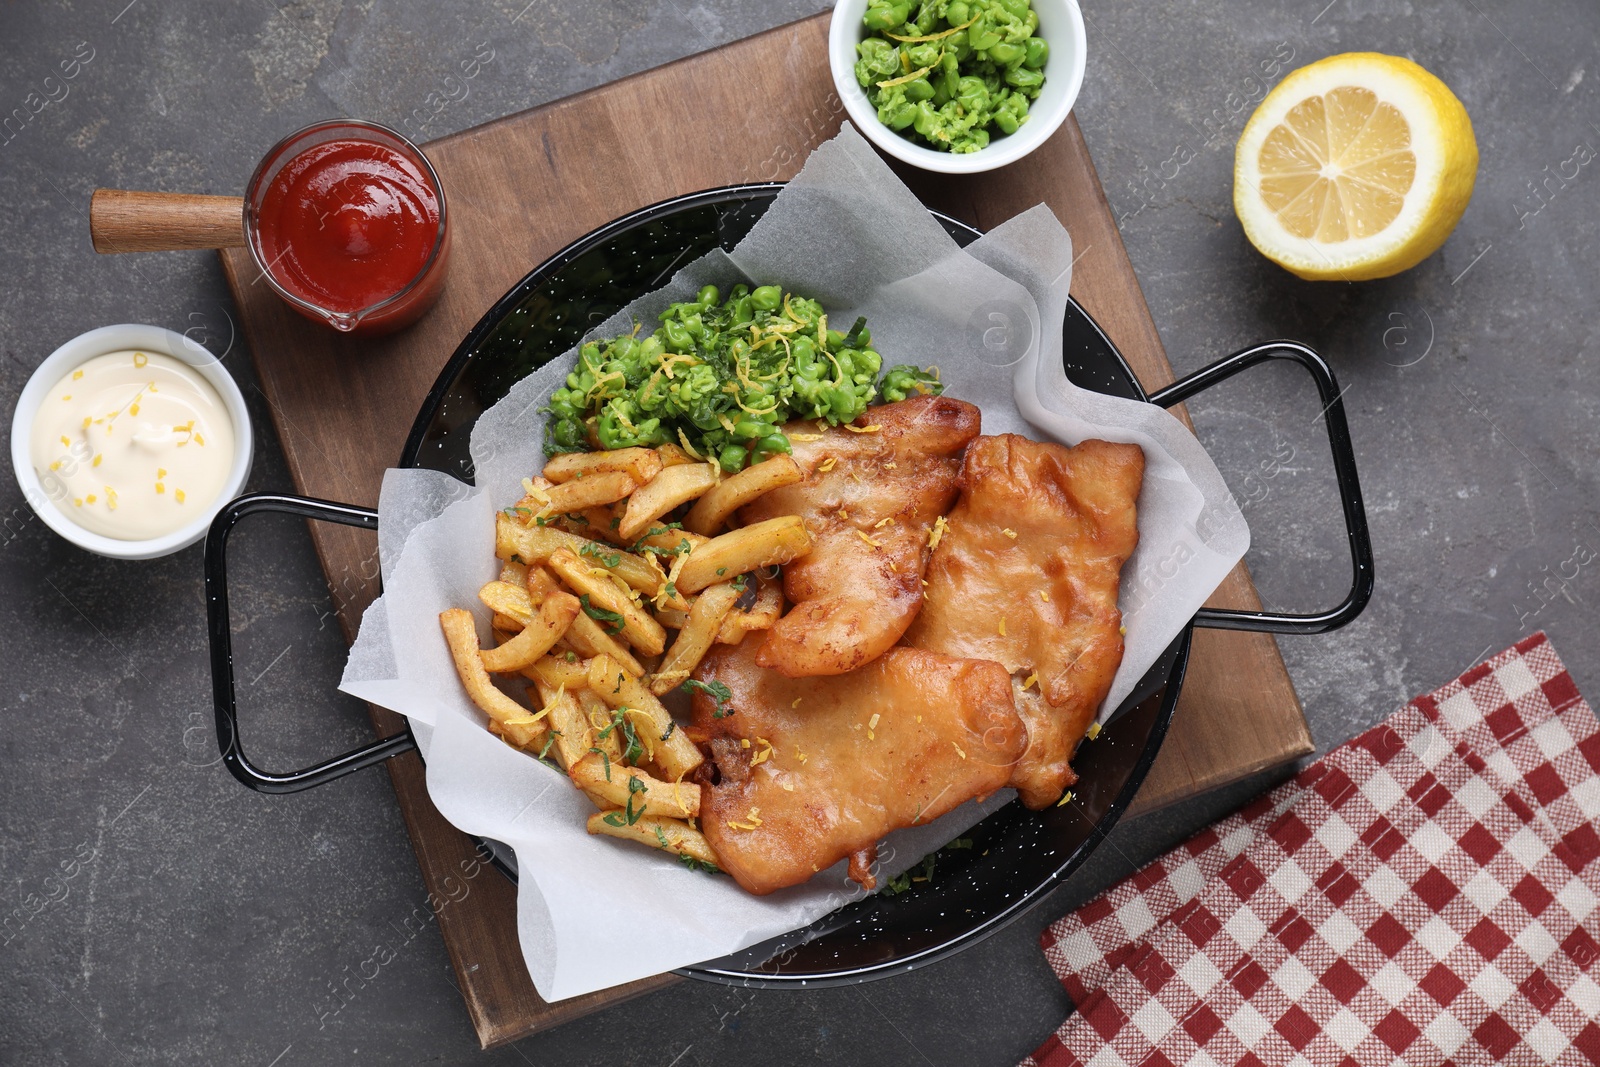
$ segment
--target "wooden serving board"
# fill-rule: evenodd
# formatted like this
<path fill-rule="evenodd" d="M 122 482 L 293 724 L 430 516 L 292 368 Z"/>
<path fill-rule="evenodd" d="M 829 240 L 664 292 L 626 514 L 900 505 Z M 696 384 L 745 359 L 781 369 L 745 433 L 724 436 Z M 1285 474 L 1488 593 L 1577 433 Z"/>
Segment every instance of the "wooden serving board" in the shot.
<path fill-rule="evenodd" d="M 301 319 L 273 294 L 242 249 L 220 253 L 297 491 L 311 496 L 376 507 L 383 470 L 397 462 L 416 410 L 460 340 L 489 306 L 526 272 L 572 240 L 631 210 L 687 192 L 730 184 L 790 178 L 815 146 L 835 134 L 845 113 L 827 71 L 827 13 L 434 142 L 426 148 L 446 187 L 454 232 L 453 262 L 442 301 L 420 323 L 395 337 L 356 341 Z M 437 918 L 470 1014 L 485 1048 L 501 1044 L 675 981 L 665 975 L 551 1005 L 540 1001 L 524 968 L 515 937 L 514 887 L 496 874 L 473 878 L 463 899 L 460 876 L 473 867 L 474 842 L 444 820 L 428 799 L 421 762 L 413 752 L 387 764 L 427 887 L 444 905 Z M 1113 339 L 1148 389 L 1174 378 L 1074 117 L 1049 142 L 1025 160 L 989 174 L 955 178 L 901 171 L 924 202 L 984 230 L 1042 201 L 1070 228 L 1078 253 L 1071 291 Z M 1143 812 L 1297 759 L 1314 748 L 1298 701 L 1272 636 L 1205 630 L 1197 633 L 1185 688 L 1164 747 L 1135 804 Z M 314 523 L 311 530 L 347 639 L 353 638 L 363 610 L 377 593 L 375 534 Z M 1215 606 L 1260 607 L 1242 564 L 1212 598 Z M 695 111 L 719 121 L 696 124 L 693 143 L 685 143 L 682 126 L 662 121 L 692 100 Z M 747 108 L 750 70 L 763 70 L 762 96 L 786 101 L 781 110 Z M 373 706 L 370 715 L 380 737 L 403 730 L 401 717 Z"/>

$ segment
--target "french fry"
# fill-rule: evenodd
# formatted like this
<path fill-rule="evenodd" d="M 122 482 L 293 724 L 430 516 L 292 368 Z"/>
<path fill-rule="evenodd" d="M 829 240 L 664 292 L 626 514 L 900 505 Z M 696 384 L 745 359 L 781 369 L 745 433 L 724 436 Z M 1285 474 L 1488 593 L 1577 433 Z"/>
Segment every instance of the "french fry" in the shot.
<path fill-rule="evenodd" d="M 648 532 L 632 544 L 633 550 L 655 556 L 665 562 L 689 551 L 708 540 L 700 535 L 659 525 L 653 525 L 648 529 L 659 532 Z M 687 550 L 681 547 L 686 543 L 690 546 Z"/>
<path fill-rule="evenodd" d="M 649 529 L 650 525 L 676 507 L 705 493 L 717 484 L 721 472 L 712 463 L 668 466 L 650 482 L 640 487 L 630 496 L 619 526 L 619 532 L 627 541 L 638 537 Z"/>
<path fill-rule="evenodd" d="M 558 685 L 550 685 L 541 678 L 535 678 L 535 684 L 548 717 L 549 727 L 552 733 L 552 747 L 557 761 L 562 768 L 569 771 L 586 757 L 592 744 L 592 729 L 574 693 Z"/>
<path fill-rule="evenodd" d="M 632 588 L 650 597 L 656 597 L 666 580 L 666 574 L 657 564 L 647 558 L 552 527 L 524 526 L 502 514 L 496 520 L 496 553 L 503 559 L 517 559 L 530 564 L 546 562 L 557 549 L 565 548 L 616 575 Z M 687 611 L 687 602 L 669 592 L 663 603 Z"/>
<path fill-rule="evenodd" d="M 621 636 L 635 648 L 648 655 L 658 654 L 665 649 L 665 631 L 638 602 L 618 588 L 604 569 L 599 567 L 600 575 L 594 574 L 590 565 L 569 549 L 559 548 L 548 557 L 548 565 L 574 591 L 587 596 L 592 606 L 617 615 L 621 620 Z"/>
<path fill-rule="evenodd" d="M 607 765 L 624 763 L 624 753 L 615 727 L 616 717 L 612 710 L 592 692 L 586 689 L 580 689 L 575 694 L 582 712 L 592 731 L 591 755 L 600 756 Z M 600 806 L 609 806 L 603 802 Z"/>
<path fill-rule="evenodd" d="M 547 462 L 541 476 L 551 482 L 559 484 L 604 473 L 623 472 L 641 486 L 659 474 L 663 466 L 663 460 L 657 452 L 649 448 L 633 447 L 606 451 L 583 453 L 568 453 L 555 456 Z"/>
<path fill-rule="evenodd" d="M 487 715 L 501 724 L 528 724 L 543 717 L 545 712 L 532 712 L 495 687 L 482 663 L 476 627 L 471 613 L 463 609 L 453 608 L 440 613 L 440 623 L 459 677 L 470 699 Z"/>
<path fill-rule="evenodd" d="M 597 473 L 541 489 L 533 497 L 538 506 L 534 508 L 534 514 L 543 516 L 571 513 L 623 499 L 636 490 L 640 485 L 624 470 Z"/>
<path fill-rule="evenodd" d="M 644 667 L 626 645 L 605 632 L 597 621 L 580 612 L 561 639 L 586 658 L 606 654 L 622 663 L 632 672 L 643 674 Z M 505 621 L 515 622 L 517 630 L 527 626 L 534 616 L 536 610 L 529 592 L 503 582 L 490 582 L 479 591 L 480 600 Z M 554 580 L 540 568 L 530 568 L 530 584 L 538 576 L 548 579 L 554 589 Z"/>
<path fill-rule="evenodd" d="M 618 531 L 621 515 L 626 505 L 626 501 L 619 501 L 610 505 L 598 506 L 558 517 L 554 523 L 559 529 L 593 539 L 600 539 L 626 547 L 628 543 Z"/>
<path fill-rule="evenodd" d="M 501 581 L 486 583 L 479 591 L 479 600 L 498 615 L 503 615 L 515 620 L 522 626 L 526 626 L 531 620 L 536 609 L 526 588 Z"/>
<path fill-rule="evenodd" d="M 808 553 L 813 543 L 800 516 L 781 516 L 722 534 L 694 548 L 676 581 L 676 588 L 683 594 L 695 593 L 715 583 L 758 568 L 789 562 Z"/>
<path fill-rule="evenodd" d="M 598 812 L 590 816 L 586 824 L 589 833 L 632 841 L 690 858 L 707 865 L 716 866 L 716 857 L 704 836 L 681 821 L 648 815 L 638 818 L 632 825 L 627 824 L 625 811 Z"/>
<path fill-rule="evenodd" d="M 669 777 L 680 778 L 704 762 L 700 751 L 675 725 L 666 709 L 641 681 L 607 657 L 598 656 L 590 661 L 588 678 L 590 690 L 612 708 L 628 708 L 642 741 L 647 730 L 651 740 L 646 744 L 653 749 L 650 757 Z"/>
<path fill-rule="evenodd" d="M 559 584 L 546 568 L 540 565 L 531 565 L 526 568 L 526 574 L 524 585 L 529 595 L 531 602 L 537 605 L 553 592 L 560 589 Z"/>
<path fill-rule="evenodd" d="M 695 458 L 678 445 L 669 443 L 658 446 L 657 451 L 663 463 L 666 467 L 706 462 L 704 460 Z"/>
<path fill-rule="evenodd" d="M 513 635 L 523 629 L 525 624 L 522 619 L 496 613 L 492 618 L 492 626 L 495 630 L 504 632 L 509 635 Z"/>
<path fill-rule="evenodd" d="M 621 663 L 629 670 L 642 674 L 645 668 L 625 644 L 606 632 L 597 621 L 584 614 L 580 613 L 575 619 L 563 639 L 568 644 L 580 655 L 588 658 L 604 654 Z"/>
<path fill-rule="evenodd" d="M 742 592 L 730 582 L 721 582 L 706 589 L 698 596 L 683 627 L 665 657 L 650 686 L 651 692 L 658 697 L 682 684 L 690 675 L 718 636 L 723 622 Z"/>
<path fill-rule="evenodd" d="M 524 720 L 517 720 L 503 725 L 495 719 L 490 719 L 486 725 L 489 731 L 513 747 L 539 755 L 549 737 L 549 731 L 544 718 L 534 719 L 531 714 Z"/>
<path fill-rule="evenodd" d="M 654 616 L 665 628 L 679 630 L 683 629 L 687 624 L 690 612 L 673 609 L 659 609 L 654 612 Z"/>
<path fill-rule="evenodd" d="M 514 585 L 526 585 L 528 569 L 524 562 L 507 560 L 503 564 L 498 580 Z"/>
<path fill-rule="evenodd" d="M 574 693 L 588 685 L 588 662 L 584 660 L 570 662 L 562 657 L 547 655 L 530 665 L 524 672 L 529 678 L 543 683 L 553 690 L 562 688 Z"/>
<path fill-rule="evenodd" d="M 577 598 L 562 592 L 553 592 L 540 605 L 537 613 L 520 633 L 504 644 L 480 652 L 481 659 L 486 670 L 498 673 L 519 671 L 540 659 L 565 633 L 582 608 Z"/>
<path fill-rule="evenodd" d="M 701 496 L 684 520 L 685 529 L 708 537 L 716 534 L 735 511 L 771 490 L 796 483 L 804 479 L 805 473 L 789 455 L 777 455 L 748 467 L 721 482 Z"/>
<path fill-rule="evenodd" d="M 746 633 L 772 628 L 782 614 L 783 604 L 782 580 L 758 575 L 756 579 L 756 595 L 754 604 L 747 609 L 735 608 L 724 617 L 716 639 L 718 644 L 739 644 Z"/>
<path fill-rule="evenodd" d="M 604 807 L 627 808 L 631 798 L 635 817 L 646 815 L 682 819 L 699 817 L 701 788 L 695 783 L 686 784 L 662 781 L 636 769 L 613 764 L 610 779 L 606 777 L 604 765 L 595 760 L 584 760 L 574 768 L 571 776 L 575 784 Z M 629 786 L 629 779 L 637 779 L 643 788 Z"/>

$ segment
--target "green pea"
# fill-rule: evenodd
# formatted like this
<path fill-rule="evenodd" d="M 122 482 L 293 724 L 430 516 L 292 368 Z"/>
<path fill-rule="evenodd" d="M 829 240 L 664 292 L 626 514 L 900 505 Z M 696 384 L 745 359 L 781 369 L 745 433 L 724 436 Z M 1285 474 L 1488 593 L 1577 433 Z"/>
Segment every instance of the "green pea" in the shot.
<path fill-rule="evenodd" d="M 663 330 L 665 334 L 668 348 L 676 352 L 685 352 L 693 347 L 693 339 L 688 330 L 678 321 L 670 319 L 663 323 Z"/>
<path fill-rule="evenodd" d="M 718 288 L 713 285 L 708 285 L 701 288 L 697 294 L 696 301 L 701 304 L 703 308 L 711 308 L 718 304 L 720 297 Z"/>
<path fill-rule="evenodd" d="M 1023 66 L 1009 71 L 1003 76 L 1006 83 L 1016 88 L 1025 90 L 1036 89 L 1041 86 L 1044 79 L 1043 74 L 1038 71 L 1028 69 Z"/>
<path fill-rule="evenodd" d="M 952 27 L 964 24 L 970 17 L 970 8 L 964 0 L 953 0 L 946 9 L 946 20 Z"/>
<path fill-rule="evenodd" d="M 764 437 L 756 443 L 755 450 L 756 454 L 761 455 L 792 454 L 792 447 L 788 438 L 782 432 L 774 432 Z"/>
<path fill-rule="evenodd" d="M 744 468 L 749 451 L 741 445 L 728 445 L 721 450 L 718 457 L 719 464 L 725 471 L 736 472 Z"/>
<path fill-rule="evenodd" d="M 1001 41 L 1001 35 L 981 21 L 969 30 L 969 43 L 973 50 L 979 52 L 986 52 Z"/>
<path fill-rule="evenodd" d="M 866 28 L 872 31 L 883 31 L 892 29 L 904 22 L 904 18 L 897 18 L 894 6 L 889 4 L 875 4 L 868 7 L 865 13 L 863 21 Z"/>
<path fill-rule="evenodd" d="M 994 124 L 1001 132 L 1008 135 L 1015 133 L 1020 126 L 1020 122 L 1010 111 L 1002 109 L 997 111 L 993 117 Z"/>
<path fill-rule="evenodd" d="M 781 305 L 783 293 L 780 287 L 771 285 L 758 287 L 751 294 L 751 303 L 756 309 L 764 311 L 774 311 Z"/>
<path fill-rule="evenodd" d="M 886 112 L 880 109 L 878 118 L 893 130 L 902 130 L 911 125 L 917 114 L 917 110 L 914 104 L 907 102 L 889 111 L 885 117 Z"/>
<path fill-rule="evenodd" d="M 1002 41 L 989 48 L 988 53 L 990 59 L 994 62 L 1003 66 L 1010 67 L 1019 64 L 1025 59 L 1026 49 L 1022 46 L 1011 44 Z"/>
<path fill-rule="evenodd" d="M 968 111 L 976 110 L 986 102 L 990 94 L 982 79 L 971 76 L 960 79 L 956 100 Z"/>
<path fill-rule="evenodd" d="M 1028 39 L 1026 43 L 1026 56 L 1024 60 L 1024 66 L 1034 70 L 1042 70 L 1048 61 L 1049 53 L 1048 41 L 1036 36 Z"/>
<path fill-rule="evenodd" d="M 1029 13 L 1031 5 L 1030 0 L 998 0 L 998 5 L 1015 18 L 1023 18 Z"/>

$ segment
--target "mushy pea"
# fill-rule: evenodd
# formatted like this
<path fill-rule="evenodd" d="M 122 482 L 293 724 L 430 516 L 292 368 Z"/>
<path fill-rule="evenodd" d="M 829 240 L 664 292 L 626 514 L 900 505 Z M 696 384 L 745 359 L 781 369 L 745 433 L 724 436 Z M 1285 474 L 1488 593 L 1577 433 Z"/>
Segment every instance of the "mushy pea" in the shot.
<path fill-rule="evenodd" d="M 867 36 L 857 47 L 856 78 L 883 124 L 930 148 L 958 153 L 975 152 L 989 145 L 992 128 L 1002 134 L 1014 133 L 1028 118 L 1030 102 L 1038 97 L 1049 52 L 1047 41 L 1037 36 L 1038 20 L 1029 0 L 873 0 L 863 17 Z"/>
<path fill-rule="evenodd" d="M 780 426 L 791 420 L 816 418 L 835 426 L 856 420 L 877 398 L 891 402 L 942 391 L 936 373 L 907 365 L 893 367 L 879 379 L 882 361 L 862 318 L 846 333 L 828 328 L 826 313 L 817 301 L 784 293 L 778 286 L 749 287 L 740 283 L 723 302 L 716 286 L 702 287 L 695 300 L 670 304 L 653 333 L 640 338 L 640 330 L 609 340 L 589 341 L 580 347 L 577 366 L 551 398 L 545 444 L 546 454 L 674 443 L 698 458 L 714 459 L 728 472 L 792 448 Z"/>

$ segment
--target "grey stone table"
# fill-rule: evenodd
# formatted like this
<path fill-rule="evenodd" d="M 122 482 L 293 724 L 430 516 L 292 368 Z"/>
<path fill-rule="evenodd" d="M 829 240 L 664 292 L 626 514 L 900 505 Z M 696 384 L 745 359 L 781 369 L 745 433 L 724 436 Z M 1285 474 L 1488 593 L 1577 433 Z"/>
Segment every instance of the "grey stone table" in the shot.
<path fill-rule="evenodd" d="M 1181 374 L 1259 338 L 1295 336 L 1326 352 L 1342 377 L 1376 544 L 1378 592 L 1362 620 L 1335 635 L 1281 642 L 1319 745 L 1326 748 L 1533 629 L 1546 628 L 1586 692 L 1600 695 L 1600 564 L 1554 580 L 1577 549 L 1600 550 L 1600 388 L 1595 371 L 1600 124 L 1600 10 L 1581 0 L 1514 9 L 1472 0 L 1245 0 L 1221 6 L 1086 0 L 1091 60 L 1077 112 L 1174 365 Z M 1013 1064 L 1066 1012 L 1035 939 L 1047 920 L 1240 801 L 1245 786 L 1121 826 L 1082 872 L 1024 920 L 955 958 L 894 980 L 809 993 L 747 992 L 690 982 L 490 1054 L 478 1053 L 436 930 L 403 933 L 424 892 L 385 776 L 368 772 L 300 797 L 268 798 L 240 789 L 214 761 L 198 547 L 153 563 L 112 563 L 72 549 L 35 521 L 9 477 L 0 486 L 0 976 L 0 1063 L 233 1063 L 283 1067 L 323 1063 L 673 1064 L 806 1063 Z M 86 201 L 96 186 L 237 194 L 263 148 L 289 129 L 332 114 L 369 116 L 426 140 L 809 14 L 819 1 L 513 0 L 429 6 L 374 0 L 213 4 L 190 0 L 7 4 L 0 14 L 0 387 L 8 413 L 30 372 L 55 346 L 88 327 L 135 320 L 190 331 L 223 356 L 269 427 L 215 257 L 205 253 L 96 257 L 86 235 Z M 1447 80 L 1471 111 L 1483 159 L 1475 199 L 1442 252 L 1397 279 L 1359 285 L 1301 284 L 1252 252 L 1231 212 L 1231 149 L 1277 58 L 1293 66 L 1349 49 L 1408 54 Z M 1254 575 L 1270 605 L 1308 609 L 1327 600 L 1346 572 L 1331 471 L 1308 382 L 1267 368 L 1205 396 L 1193 409 L 1200 434 L 1249 507 Z M 303 525 L 286 519 L 242 531 L 236 616 L 243 692 L 267 765 L 291 765 L 368 736 L 364 711 L 333 693 L 343 651 Z M 290 486 L 271 431 L 259 438 L 251 490 Z M 349 981 L 378 944 L 399 947 L 374 979 Z M 461 56 L 493 52 L 472 81 L 449 78 Z M 72 856 L 89 857 L 66 882 L 49 877 Z"/>

